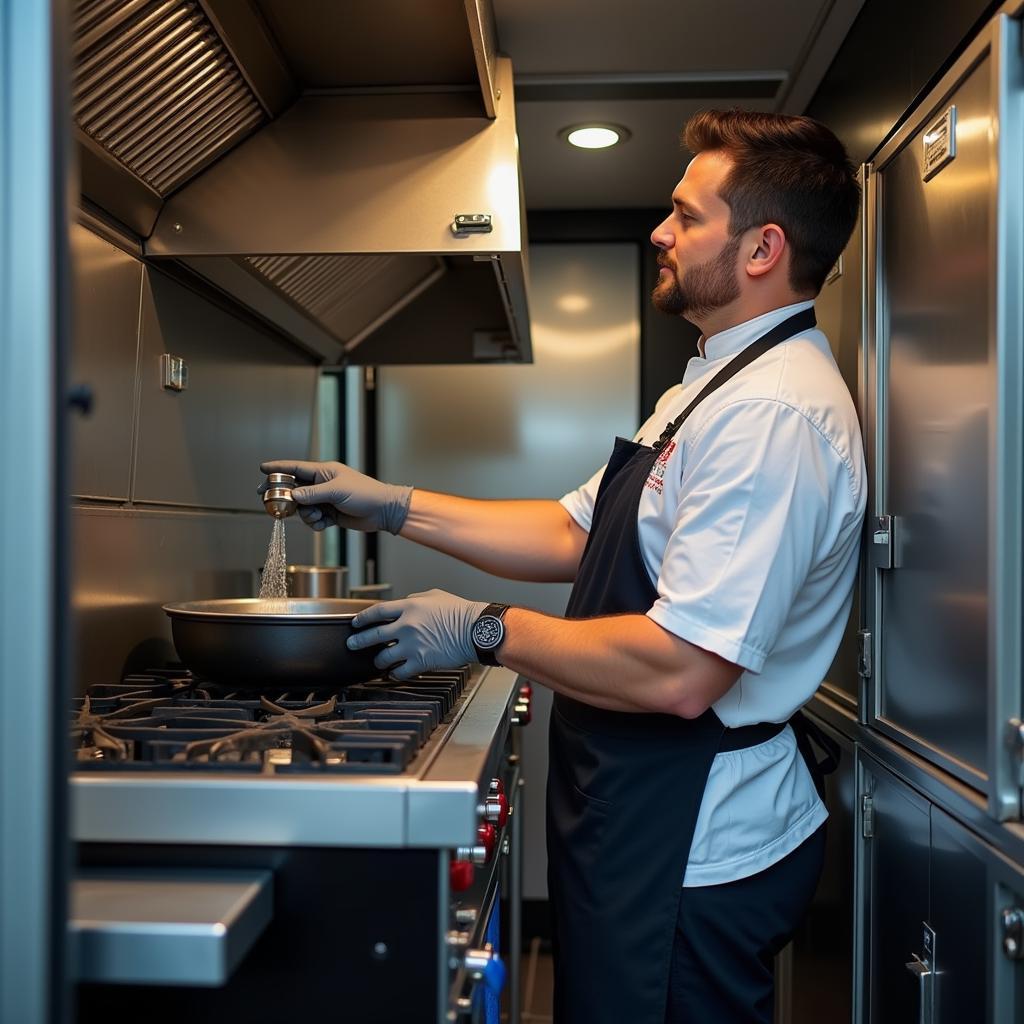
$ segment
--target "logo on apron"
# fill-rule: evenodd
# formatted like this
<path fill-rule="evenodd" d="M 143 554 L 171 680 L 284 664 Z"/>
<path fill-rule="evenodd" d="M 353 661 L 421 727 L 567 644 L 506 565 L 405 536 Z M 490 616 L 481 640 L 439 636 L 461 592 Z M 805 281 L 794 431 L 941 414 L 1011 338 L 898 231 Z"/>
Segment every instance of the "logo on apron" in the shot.
<path fill-rule="evenodd" d="M 645 488 L 653 491 L 660 496 L 663 492 L 665 471 L 670 458 L 677 445 L 673 440 L 668 442 L 659 454 L 645 482 Z"/>

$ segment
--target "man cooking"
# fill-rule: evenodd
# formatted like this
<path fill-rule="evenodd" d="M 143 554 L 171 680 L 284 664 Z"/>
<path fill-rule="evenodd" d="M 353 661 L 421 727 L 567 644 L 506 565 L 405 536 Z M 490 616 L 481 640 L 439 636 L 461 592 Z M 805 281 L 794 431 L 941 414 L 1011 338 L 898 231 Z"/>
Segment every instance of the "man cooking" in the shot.
<path fill-rule="evenodd" d="M 340 464 L 265 462 L 263 472 L 295 472 L 300 515 L 313 528 L 385 529 L 506 579 L 574 582 L 565 617 L 463 599 L 438 590 L 376 605 L 356 616 L 352 648 L 386 644 L 375 663 L 398 679 L 474 660 L 501 664 L 553 689 L 548 790 L 549 886 L 555 938 L 555 1021 L 622 1024 L 769 1022 L 772 1016 L 774 955 L 797 927 L 812 897 L 822 866 L 826 812 L 819 796 L 820 778 L 801 718 L 787 724 L 818 687 L 837 649 L 848 615 L 865 503 L 865 467 L 856 413 L 823 334 L 815 328 L 814 299 L 853 231 L 860 192 L 844 148 L 827 128 L 805 117 L 709 110 L 689 121 L 683 138 L 694 157 L 672 195 L 672 211 L 651 235 L 661 268 L 653 304 L 700 327 L 699 352 L 632 441 L 617 439 L 606 466 L 561 500 L 483 501 L 381 483 Z"/>

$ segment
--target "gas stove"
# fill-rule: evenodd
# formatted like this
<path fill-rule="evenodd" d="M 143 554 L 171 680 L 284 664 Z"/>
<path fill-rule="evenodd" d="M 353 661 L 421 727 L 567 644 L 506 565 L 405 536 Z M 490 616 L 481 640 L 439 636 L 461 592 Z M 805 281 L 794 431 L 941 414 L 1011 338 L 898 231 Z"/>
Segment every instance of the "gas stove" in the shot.
<path fill-rule="evenodd" d="M 127 677 L 119 684 L 94 686 L 73 704 L 71 731 L 75 767 L 80 770 L 121 771 L 220 771 L 262 773 L 396 774 L 406 772 L 435 731 L 449 724 L 472 676 L 469 665 L 447 672 L 426 673 L 404 683 L 382 680 L 331 690 L 297 690 L 268 694 L 255 694 L 195 678 L 185 669 L 161 669 Z"/>
<path fill-rule="evenodd" d="M 359 1021 L 497 1020 L 496 997 L 505 969 L 499 954 L 498 907 L 506 907 L 511 1021 L 517 1018 L 521 826 L 518 730 L 530 717 L 530 689 L 510 670 L 474 665 L 398 683 L 384 679 L 334 688 L 255 693 L 218 684 L 172 666 L 92 687 L 70 709 L 72 831 L 80 852 L 72 921 L 81 967 L 80 1020 L 135 1011 L 141 985 L 156 999 L 153 1020 L 289 1017 L 300 989 L 315 1007 L 343 983 L 348 1007 Z"/>

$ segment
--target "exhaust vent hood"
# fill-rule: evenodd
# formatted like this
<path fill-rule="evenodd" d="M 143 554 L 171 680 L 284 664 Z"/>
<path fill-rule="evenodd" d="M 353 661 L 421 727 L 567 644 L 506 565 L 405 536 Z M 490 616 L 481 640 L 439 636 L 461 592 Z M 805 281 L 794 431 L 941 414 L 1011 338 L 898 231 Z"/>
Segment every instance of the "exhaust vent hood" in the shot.
<path fill-rule="evenodd" d="M 490 0 L 447 0 L 422 6 L 401 0 L 253 0 L 84 1 L 77 6 L 75 104 L 83 190 L 86 198 L 137 232 L 148 260 L 178 263 L 236 300 L 327 364 L 439 363 L 531 360 L 525 234 L 510 61 L 495 54 Z"/>

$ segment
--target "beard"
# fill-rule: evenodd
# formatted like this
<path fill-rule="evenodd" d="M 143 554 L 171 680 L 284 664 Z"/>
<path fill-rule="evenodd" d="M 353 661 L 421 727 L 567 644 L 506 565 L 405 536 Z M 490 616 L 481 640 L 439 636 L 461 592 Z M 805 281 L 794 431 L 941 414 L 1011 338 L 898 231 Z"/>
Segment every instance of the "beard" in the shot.
<path fill-rule="evenodd" d="M 672 276 L 654 287 L 651 298 L 656 309 L 669 315 L 700 319 L 734 301 L 740 295 L 740 288 L 736 278 L 736 259 L 741 243 L 740 236 L 735 236 L 726 242 L 719 254 L 704 262 L 687 268 L 683 277 L 659 256 L 659 264 L 673 271 Z"/>

